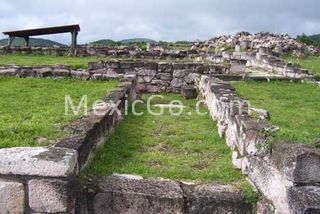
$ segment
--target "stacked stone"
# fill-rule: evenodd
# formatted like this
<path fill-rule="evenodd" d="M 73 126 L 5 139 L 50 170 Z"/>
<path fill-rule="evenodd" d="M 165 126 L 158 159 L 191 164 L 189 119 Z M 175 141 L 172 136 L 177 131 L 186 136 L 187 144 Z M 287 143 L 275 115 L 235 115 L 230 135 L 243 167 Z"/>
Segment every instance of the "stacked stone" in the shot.
<path fill-rule="evenodd" d="M 319 53 L 319 49 L 313 46 L 309 46 L 299 42 L 285 34 L 281 34 L 265 33 L 264 32 L 255 34 L 251 34 L 247 32 L 242 32 L 235 35 L 222 36 L 213 38 L 207 41 L 202 43 L 198 43 L 194 45 L 194 48 L 200 50 L 208 50 L 209 47 L 226 47 L 235 48 L 236 52 L 246 51 L 248 49 L 252 49 L 257 50 L 261 47 L 266 47 L 278 54 L 291 53 L 289 52 L 297 51 L 303 54 L 305 50 L 308 50 L 311 54 L 315 54 Z"/>
<path fill-rule="evenodd" d="M 180 91 L 181 86 L 188 85 L 193 85 L 196 78 L 203 74 L 223 74 L 228 73 L 230 69 L 229 66 L 212 64 L 207 65 L 202 63 L 175 63 L 163 62 L 133 61 L 110 61 L 106 62 L 100 61 L 102 62 L 97 62 L 89 63 L 89 72 L 94 76 L 98 74 L 102 75 L 119 74 L 137 74 L 138 78 L 138 87 L 140 92 L 149 92 L 153 93 L 162 92 L 176 92 Z"/>
<path fill-rule="evenodd" d="M 320 188 L 318 184 L 320 181 L 320 149 L 315 148 L 300 144 L 281 142 L 274 142 L 271 149 L 272 153 L 268 147 L 268 141 L 276 128 L 270 124 L 265 110 L 255 110 L 259 115 L 259 121 L 250 115 L 251 109 L 246 101 L 237 96 L 234 88 L 228 83 L 203 75 L 198 85 L 200 93 L 207 105 L 212 116 L 218 123 L 218 128 L 220 136 L 224 136 L 227 144 L 233 151 L 233 164 L 249 177 L 259 191 L 267 200 L 272 202 L 272 206 L 269 204 L 258 204 L 261 210 L 274 206 L 276 213 L 315 213 L 320 212 Z"/>
<path fill-rule="evenodd" d="M 131 101 L 136 99 L 136 75 L 125 75 L 119 84 L 117 88 L 107 94 L 104 100 L 106 105 L 111 101 L 114 103 L 119 103 L 115 109 L 107 105 L 102 107 L 97 106 L 85 116 L 77 120 L 65 128 L 69 130 L 69 136 L 55 143 L 54 147 L 16 148 L 0 149 L 0 195 L 1 199 L 0 204 L 0 213 L 74 213 L 77 194 L 81 189 L 76 183 L 76 177 L 87 163 L 95 150 L 105 142 L 107 137 L 123 117 L 125 110 L 126 100 Z M 42 73 L 50 72 L 48 71 Z"/>

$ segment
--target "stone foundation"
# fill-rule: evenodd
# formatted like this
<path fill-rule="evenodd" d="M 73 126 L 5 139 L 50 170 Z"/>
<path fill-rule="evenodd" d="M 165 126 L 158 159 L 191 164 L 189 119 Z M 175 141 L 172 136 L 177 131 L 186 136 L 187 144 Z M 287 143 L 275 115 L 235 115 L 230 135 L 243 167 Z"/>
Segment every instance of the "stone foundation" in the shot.
<path fill-rule="evenodd" d="M 134 58 L 149 59 L 184 59 L 189 57 L 198 53 L 197 51 L 171 50 L 150 50 L 148 51 L 140 49 L 137 45 L 125 46 L 99 46 L 81 45 L 77 47 L 76 56 L 97 56 L 106 57 L 108 56 L 117 58 L 118 57 Z M 0 48 L 0 54 L 27 54 L 44 55 L 65 56 L 74 55 L 72 54 L 69 47 L 16 47 L 11 48 Z"/>
<path fill-rule="evenodd" d="M 211 114 L 212 118 L 218 122 L 218 129 L 221 137 L 225 137 L 227 145 L 233 150 L 233 164 L 238 168 L 242 170 L 255 185 L 261 194 L 272 203 L 275 209 L 275 213 L 316 213 L 320 212 L 320 188 L 318 185 L 320 181 L 320 149 L 313 148 L 302 144 L 289 143 L 283 142 L 274 142 L 271 148 L 269 143 L 270 137 L 275 127 L 271 125 L 267 119 L 268 117 L 264 110 L 250 109 L 247 102 L 236 95 L 235 90 L 230 84 L 204 75 L 199 80 L 197 84 L 201 95 L 208 107 Z M 251 116 L 252 110 L 259 114 L 260 119 L 256 119 Z"/>
<path fill-rule="evenodd" d="M 104 100 L 106 104 L 111 100 L 115 103 L 120 102 L 115 111 L 108 107 L 95 109 L 87 115 L 75 121 L 66 128 L 71 132 L 70 136 L 57 142 L 53 147 L 40 147 L 10 148 L 0 149 L 0 213 L 73 213 L 75 209 L 76 195 L 79 188 L 76 181 L 76 177 L 89 160 L 95 150 L 105 142 L 112 129 L 116 126 L 123 117 L 124 110 L 126 99 L 133 101 L 136 99 L 136 75 L 124 75 L 117 88 L 107 94 Z M 27 75 L 46 77 L 55 73 L 72 75 L 70 70 L 66 69 L 61 72 L 56 71 L 55 68 L 48 67 L 37 70 L 30 68 L 23 67 L 19 68 L 12 68 L 4 74 L 22 74 L 28 69 Z M 97 111 L 100 114 L 94 114 L 93 111 Z"/>
<path fill-rule="evenodd" d="M 253 213 L 253 207 L 246 203 L 243 193 L 238 189 L 230 185 L 208 184 L 197 185 L 193 184 L 185 184 L 170 180 L 162 180 L 144 179 L 140 176 L 124 175 L 115 175 L 106 177 L 90 182 L 94 185 L 87 184 L 87 188 L 90 189 L 90 194 L 87 193 L 87 198 L 82 198 L 82 202 L 79 206 L 77 212 L 80 213 L 86 213 L 88 209 L 92 213 L 151 213 L 157 214 L 160 213 L 211 213 L 222 214 L 233 213 L 246 214 Z"/>
<path fill-rule="evenodd" d="M 138 78 L 138 90 L 143 93 L 147 92 L 151 93 L 166 92 L 178 92 L 182 86 L 189 85 L 193 85 L 196 78 L 203 74 L 227 74 L 230 70 L 230 66 L 226 65 L 195 63 L 181 63 L 177 62 L 175 63 L 163 62 L 155 63 L 157 62 L 139 61 L 109 61 L 105 62 L 102 61 L 96 62 L 89 63 L 89 73 L 101 76 L 105 75 L 130 74 L 137 74 Z"/>

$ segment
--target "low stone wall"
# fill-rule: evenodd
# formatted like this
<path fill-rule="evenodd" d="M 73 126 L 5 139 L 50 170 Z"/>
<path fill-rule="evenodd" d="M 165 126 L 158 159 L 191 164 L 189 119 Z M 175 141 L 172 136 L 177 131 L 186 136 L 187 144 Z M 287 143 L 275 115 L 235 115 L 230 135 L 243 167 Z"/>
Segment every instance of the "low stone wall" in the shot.
<path fill-rule="evenodd" d="M 139 49 L 139 47 L 133 46 L 123 46 L 119 47 L 105 46 L 91 46 L 81 45 L 83 46 L 78 46 L 76 56 L 97 56 L 108 57 L 106 56 L 115 57 L 129 57 L 149 59 L 154 59 L 152 58 L 160 59 L 164 59 L 168 58 L 173 59 L 183 59 L 196 54 L 196 51 L 191 51 L 177 50 L 150 50 L 148 51 Z M 15 47 L 10 49 L 6 48 L 0 48 L 0 54 L 26 54 L 45 55 L 64 56 L 73 55 L 69 47 L 29 47 L 31 48 L 23 47 Z"/>
<path fill-rule="evenodd" d="M 144 179 L 139 176 L 125 175 L 115 175 L 104 177 L 90 182 L 87 186 L 87 192 L 82 193 L 82 198 L 79 202 L 77 213 L 87 213 L 89 209 L 91 213 L 103 214 L 106 213 L 146 213 L 154 214 L 163 213 L 201 213 L 224 214 L 230 213 L 247 214 L 254 213 L 252 205 L 246 203 L 243 193 L 238 189 L 230 185 L 208 184 L 185 184 L 170 180 L 166 180 Z"/>
<path fill-rule="evenodd" d="M 261 51 L 257 52 L 226 52 L 215 54 L 216 53 L 206 55 L 205 59 L 217 63 L 236 63 L 236 66 L 243 66 L 241 70 L 245 74 L 245 67 L 253 68 L 255 69 L 267 71 L 267 72 L 277 74 L 286 77 L 294 79 L 301 79 L 310 80 L 314 79 L 314 75 L 309 71 L 305 69 L 302 69 L 299 65 L 287 63 L 280 58 L 269 53 L 265 51 Z M 237 71 L 241 71 L 238 67 Z M 235 71 L 230 73 L 236 73 Z M 263 50 L 265 48 L 260 48 Z M 242 65 L 246 64 L 246 66 Z"/>
<path fill-rule="evenodd" d="M 111 131 L 123 117 L 126 99 L 133 100 L 136 98 L 136 77 L 133 75 L 125 75 L 116 89 L 108 93 L 104 99 L 106 104 L 111 100 L 115 103 L 120 102 L 115 111 L 111 106 L 102 107 L 97 107 L 91 111 L 88 115 L 83 117 L 66 127 L 71 132 L 70 136 L 58 142 L 52 147 L 38 147 L 14 148 L 0 149 L 0 213 L 73 213 L 75 209 L 75 204 L 78 188 L 76 182 L 76 177 L 89 160 L 92 154 L 100 145 L 104 143 Z M 42 75 L 47 72 L 38 72 Z M 99 114 L 94 114 L 95 110 Z"/>
<path fill-rule="evenodd" d="M 246 66 L 255 68 L 269 71 L 269 72 L 281 75 L 292 78 L 310 80 L 314 78 L 314 75 L 307 70 L 306 69 L 302 69 L 299 65 L 287 63 L 285 62 L 281 59 L 277 57 L 273 56 L 267 54 L 257 53 L 255 58 L 251 58 L 248 62 Z"/>
<path fill-rule="evenodd" d="M 266 204 L 260 203 L 258 207 L 263 214 L 263 210 L 269 210 L 275 207 L 275 213 L 316 213 L 320 212 L 320 188 L 318 185 L 320 182 L 320 149 L 315 148 L 300 144 L 281 142 L 274 142 L 271 147 L 269 141 L 272 139 L 269 137 L 276 128 L 268 122 L 268 115 L 267 111 L 260 109 L 249 109 L 248 103 L 237 96 L 234 89 L 230 84 L 214 78 L 203 75 L 197 82 L 198 87 L 201 95 L 208 107 L 213 119 L 217 121 L 219 133 L 221 137 L 225 137 L 227 145 L 233 150 L 233 164 L 238 168 L 242 170 L 255 185 L 259 191 L 271 204 Z M 254 119 L 252 112 L 258 114 L 259 119 Z"/>
<path fill-rule="evenodd" d="M 203 74 L 223 74 L 230 73 L 230 65 L 224 65 L 210 64 L 198 63 L 160 62 L 136 61 L 102 61 L 96 62 L 89 63 L 89 73 L 93 75 L 94 78 L 102 78 L 105 76 L 121 74 L 137 74 L 138 78 L 138 88 L 141 93 L 149 92 L 153 93 L 160 92 L 175 92 L 180 91 L 180 88 L 185 85 L 193 85 L 196 77 L 198 77 Z"/>

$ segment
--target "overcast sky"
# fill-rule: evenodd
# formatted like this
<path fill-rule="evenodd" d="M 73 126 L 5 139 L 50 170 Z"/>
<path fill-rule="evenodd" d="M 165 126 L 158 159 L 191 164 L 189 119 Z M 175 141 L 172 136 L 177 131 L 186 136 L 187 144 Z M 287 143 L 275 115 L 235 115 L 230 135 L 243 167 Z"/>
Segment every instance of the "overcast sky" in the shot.
<path fill-rule="evenodd" d="M 320 0 L 208 0 L 0 0 L 0 31 L 50 26 L 79 23 L 82 28 L 78 40 L 82 43 L 94 40 L 109 38 L 116 40 L 139 37 L 148 38 L 156 40 L 167 40 L 171 41 L 182 40 L 204 40 L 217 35 L 235 33 L 241 31 L 257 32 L 261 31 L 286 32 L 293 36 L 303 33 L 312 34 L 320 33 Z M 61 42 L 70 43 L 68 34 L 48 36 L 43 37 L 53 39 Z M 0 38 L 5 38 L 2 34 Z"/>

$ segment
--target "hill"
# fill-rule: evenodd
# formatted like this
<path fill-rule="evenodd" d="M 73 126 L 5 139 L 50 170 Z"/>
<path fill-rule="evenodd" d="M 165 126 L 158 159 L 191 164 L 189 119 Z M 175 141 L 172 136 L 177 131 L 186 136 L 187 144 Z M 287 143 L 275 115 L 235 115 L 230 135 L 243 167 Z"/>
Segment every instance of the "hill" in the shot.
<path fill-rule="evenodd" d="M 30 38 L 30 45 L 33 46 L 39 46 L 43 47 L 54 46 L 60 46 L 62 47 L 67 45 L 60 43 L 51 40 L 39 38 Z M 16 46 L 24 46 L 24 39 L 20 38 L 16 38 L 14 41 L 13 45 Z M 0 42 L 0 46 L 4 46 L 7 45 L 8 41 L 7 39 L 1 39 Z"/>
<path fill-rule="evenodd" d="M 110 39 L 106 39 L 94 41 L 89 43 L 89 44 L 98 45 L 121 45 L 138 44 L 150 42 L 155 42 L 155 41 L 150 39 L 144 38 L 134 38 L 132 39 L 128 39 L 117 41 L 115 41 Z"/>
<path fill-rule="evenodd" d="M 320 34 L 315 34 L 317 35 L 313 35 L 309 36 L 310 39 L 316 43 L 320 44 Z"/>
<path fill-rule="evenodd" d="M 119 41 L 119 43 L 124 44 L 140 43 L 155 42 L 155 41 L 150 39 L 144 38 L 135 38 L 131 39 L 127 39 Z"/>
<path fill-rule="evenodd" d="M 119 43 L 115 41 L 110 39 L 102 39 L 104 40 L 99 40 L 92 42 L 88 43 L 94 45 L 108 45 L 113 46 L 111 45 L 116 45 Z"/>

